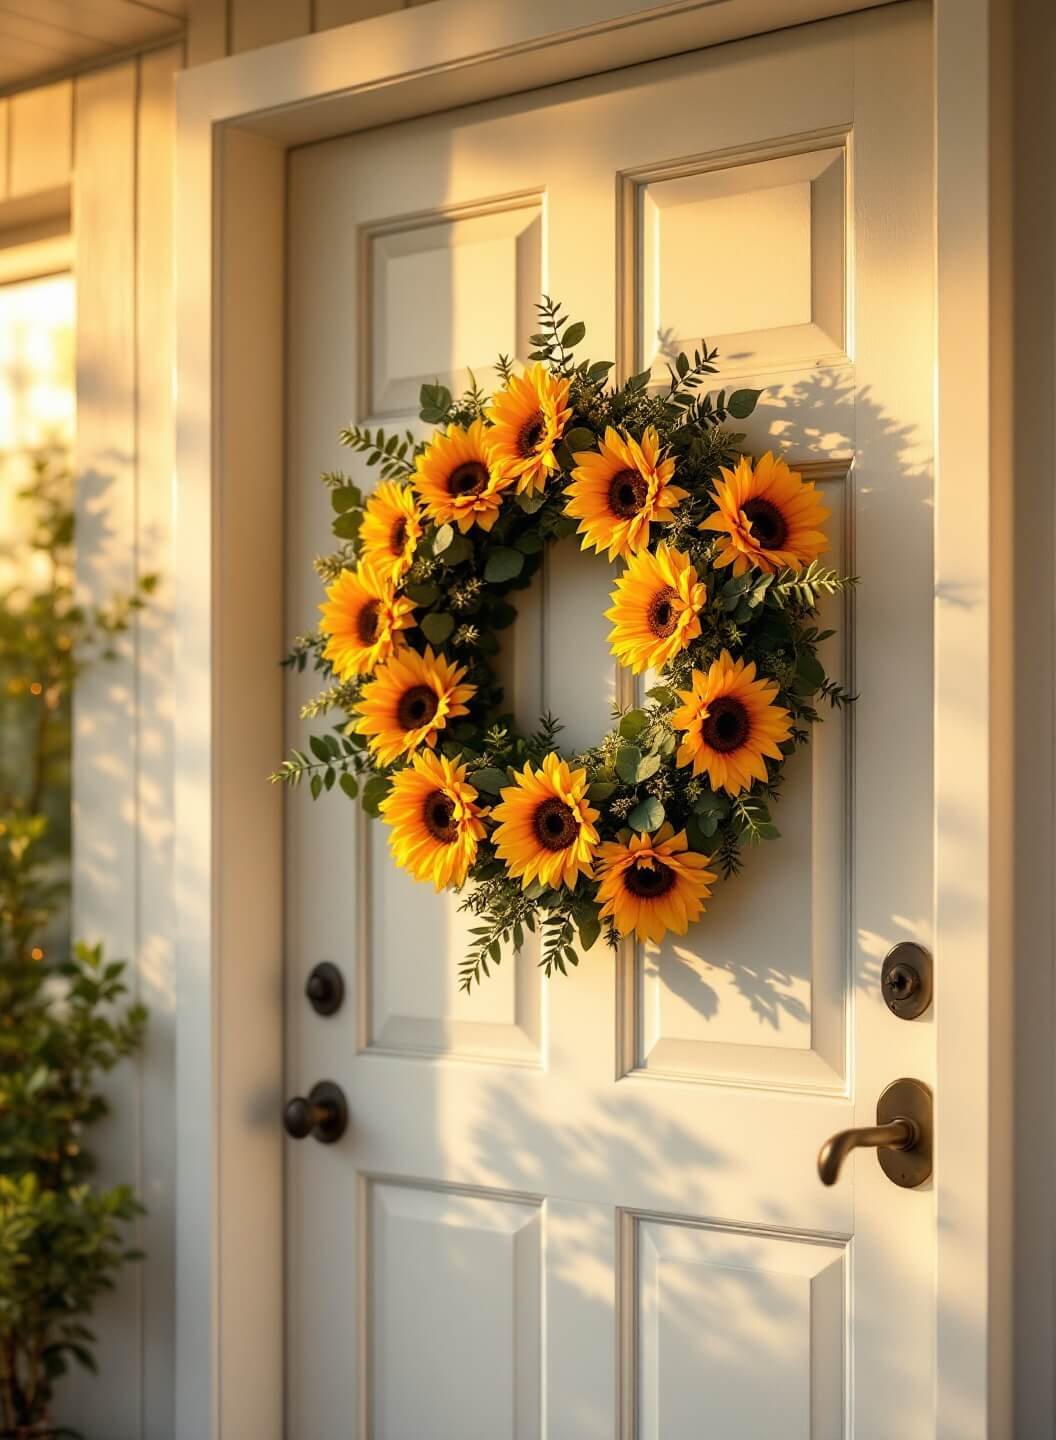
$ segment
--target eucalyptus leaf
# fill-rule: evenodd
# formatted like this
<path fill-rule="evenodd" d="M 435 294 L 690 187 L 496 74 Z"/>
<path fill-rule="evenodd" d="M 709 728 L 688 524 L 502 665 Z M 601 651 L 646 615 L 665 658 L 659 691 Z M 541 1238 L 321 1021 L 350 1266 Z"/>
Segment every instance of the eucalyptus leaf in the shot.
<path fill-rule="evenodd" d="M 506 772 L 496 767 L 488 767 L 474 772 L 468 776 L 469 783 L 480 792 L 492 795 L 498 795 L 502 789 L 511 783 Z"/>
<path fill-rule="evenodd" d="M 499 547 L 489 553 L 485 566 L 484 579 L 490 583 L 500 583 L 514 579 L 519 576 L 524 566 L 525 560 L 524 554 L 515 548 Z"/>
<path fill-rule="evenodd" d="M 642 751 L 637 747 L 632 745 L 622 746 L 617 754 L 615 764 L 616 771 L 619 776 L 626 784 L 631 785 L 637 782 L 638 770 L 642 760 Z"/>
<path fill-rule="evenodd" d="M 453 526 L 449 524 L 443 524 L 437 530 L 433 538 L 433 553 L 438 556 L 448 549 L 455 537 L 455 531 Z"/>
<path fill-rule="evenodd" d="M 434 645 L 441 645 L 448 639 L 455 629 L 455 620 L 451 614 L 444 612 L 432 612 L 424 617 L 420 623 L 420 627 L 428 640 Z"/>
<path fill-rule="evenodd" d="M 564 437 L 565 442 L 569 450 L 573 452 L 581 452 L 595 449 L 596 443 L 596 437 L 593 431 L 584 427 L 577 427 L 568 432 Z"/>
<path fill-rule="evenodd" d="M 654 753 L 643 757 L 637 768 L 636 781 L 641 782 L 650 778 L 659 771 L 661 763 L 661 757 Z"/>
<path fill-rule="evenodd" d="M 473 552 L 472 542 L 464 535 L 456 533 L 450 544 L 446 548 L 441 558 L 445 566 L 452 567 L 463 563 L 471 557 Z"/>
<path fill-rule="evenodd" d="M 613 782 L 598 781 L 588 786 L 587 797 L 591 802 L 601 802 L 612 796 L 619 787 Z"/>
<path fill-rule="evenodd" d="M 622 716 L 619 723 L 619 733 L 622 738 L 632 741 L 637 739 L 646 727 L 648 720 L 644 710 L 631 710 Z"/>
<path fill-rule="evenodd" d="M 430 582 L 418 584 L 411 584 L 404 587 L 404 593 L 418 606 L 429 606 L 439 598 L 440 592 L 439 587 Z"/>
<path fill-rule="evenodd" d="M 647 796 L 633 809 L 628 817 L 628 823 L 631 828 L 641 833 L 651 833 L 657 830 L 663 824 L 666 812 L 660 800 L 654 796 Z"/>

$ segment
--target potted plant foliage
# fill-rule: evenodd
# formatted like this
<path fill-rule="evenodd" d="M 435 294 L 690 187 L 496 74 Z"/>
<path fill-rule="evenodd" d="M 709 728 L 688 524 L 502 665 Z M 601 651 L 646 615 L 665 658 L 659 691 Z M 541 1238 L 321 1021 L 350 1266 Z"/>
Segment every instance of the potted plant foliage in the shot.
<path fill-rule="evenodd" d="M 73 684 L 86 662 L 113 654 L 112 643 L 143 604 L 153 584 L 102 609 L 87 609 L 75 601 L 72 572 L 74 530 L 69 475 L 43 460 L 21 497 L 31 529 L 21 555 L 8 557 L 14 579 L 0 591 L 0 1437 L 10 1440 L 77 1435 L 52 1423 L 52 1389 L 73 1361 L 94 1370 L 94 1336 L 87 1323 L 98 1295 L 112 1287 L 119 1269 L 139 1254 L 128 1242 L 129 1226 L 141 1209 L 130 1185 L 101 1188 L 92 1182 L 93 1163 L 86 1133 L 109 1109 L 97 1087 L 99 1076 L 139 1048 L 146 1018 L 142 1006 L 125 1004 L 124 963 L 106 960 L 100 947 L 72 946 L 65 940 L 69 842 L 70 707 Z"/>

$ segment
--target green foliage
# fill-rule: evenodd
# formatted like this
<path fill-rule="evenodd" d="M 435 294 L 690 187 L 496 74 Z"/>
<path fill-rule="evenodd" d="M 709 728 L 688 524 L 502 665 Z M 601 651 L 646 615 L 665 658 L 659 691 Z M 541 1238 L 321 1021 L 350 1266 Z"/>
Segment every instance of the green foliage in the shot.
<path fill-rule="evenodd" d="M 108 1110 L 97 1079 L 139 1048 L 147 1019 L 142 1006 L 128 1005 L 123 963 L 107 961 L 100 947 L 75 946 L 70 954 L 53 933 L 67 890 L 68 836 L 61 819 L 68 810 L 69 713 L 73 685 L 86 663 L 110 655 L 155 586 L 148 577 L 134 594 L 92 610 L 77 605 L 72 589 L 73 530 L 69 476 L 42 463 L 22 498 L 33 521 L 29 544 L 37 584 L 20 584 L 0 597 L 0 672 L 4 701 L 0 781 L 0 1426 L 7 1430 L 47 1423 L 54 1385 L 72 1362 L 94 1370 L 94 1335 L 85 1322 L 124 1264 L 138 1256 L 125 1237 L 140 1208 L 129 1186 L 100 1189 L 92 1183 L 93 1160 L 85 1136 Z"/>
<path fill-rule="evenodd" d="M 821 701 L 838 708 L 855 696 L 827 674 L 820 649 L 832 633 L 815 624 L 818 606 L 856 583 L 816 561 L 800 571 L 771 574 L 753 566 L 737 577 L 717 563 L 720 543 L 701 524 L 715 513 L 719 468 L 736 464 L 745 436 L 732 427 L 752 415 L 762 392 L 753 388 L 709 390 L 719 357 L 707 344 L 669 357 L 666 379 L 649 369 L 613 384 L 613 362 L 585 357 L 586 325 L 543 295 L 527 358 L 567 384 L 568 419 L 551 452 L 555 467 L 542 490 L 523 494 L 509 488 L 489 530 L 426 521 L 410 569 L 397 588 L 414 606 L 414 624 L 402 636 L 419 653 L 428 645 L 462 667 L 472 692 L 468 714 L 438 732 L 439 753 L 463 765 L 482 807 L 494 807 L 518 771 L 560 750 L 560 722 L 547 714 L 533 734 L 517 734 L 494 664 L 505 632 L 516 619 L 518 595 L 537 577 L 546 549 L 577 533 L 577 520 L 564 513 L 578 455 L 597 449 L 609 426 L 638 441 L 652 426 L 684 492 L 668 522 L 654 524 L 649 545 L 664 540 L 687 556 L 706 590 L 699 635 L 673 656 L 643 702 L 615 715 L 613 729 L 594 746 L 564 758 L 584 772 L 602 842 L 684 830 L 688 844 L 727 877 L 738 873 L 744 850 L 778 835 L 770 810 L 779 795 L 783 760 L 807 740 Z M 776 701 L 790 715 L 791 735 L 749 790 L 732 799 L 676 763 L 680 738 L 670 722 L 680 696 L 724 651 L 754 663 L 758 677 L 776 684 Z M 468 990 L 535 931 L 544 972 L 565 972 L 601 933 L 596 878 L 581 875 L 575 888 L 554 891 L 510 877 L 487 834 L 479 845 L 461 903 L 475 920 L 460 982 Z M 364 678 L 338 681 L 322 656 L 322 636 L 300 636 L 284 663 L 295 671 L 318 670 L 326 686 L 302 711 L 305 719 L 336 711 L 332 733 L 313 736 L 307 750 L 294 750 L 271 778 L 294 788 L 305 779 L 314 798 L 337 786 L 376 816 L 395 775 L 411 757 L 381 766 L 356 731 Z M 366 501 L 356 483 L 342 475 L 328 475 L 338 547 L 315 564 L 327 584 L 360 558 L 359 529 Z M 384 476 L 410 479 L 429 441 L 351 428 L 341 438 Z M 420 387 L 420 419 L 433 427 L 489 422 L 487 397 L 473 376 L 458 398 L 438 380 Z M 512 359 L 500 355 L 496 368 L 503 386 L 516 374 Z"/>

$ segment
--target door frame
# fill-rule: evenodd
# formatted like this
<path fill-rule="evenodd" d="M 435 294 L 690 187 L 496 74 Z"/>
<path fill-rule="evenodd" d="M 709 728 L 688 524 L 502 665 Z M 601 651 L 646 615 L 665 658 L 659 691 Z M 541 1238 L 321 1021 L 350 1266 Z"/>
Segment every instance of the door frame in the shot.
<path fill-rule="evenodd" d="M 441 0 L 227 59 L 181 75 L 178 88 L 176 235 L 177 306 L 176 575 L 178 580 L 175 829 L 177 1013 L 177 1440 L 278 1440 L 283 1433 L 283 1173 L 282 794 L 262 782 L 282 751 L 283 539 L 283 344 L 286 151 L 293 145 L 862 9 L 877 0 L 568 0 L 564 0 Z M 937 1434 L 962 1439 L 1011 1434 L 1011 1013 L 1009 867 L 1012 839 L 1000 764 L 1011 723 L 992 637 L 1004 633 L 1011 607 L 1010 583 L 993 557 L 1002 522 L 989 486 L 1008 452 L 1007 395 L 990 367 L 1003 346 L 1004 312 L 992 303 L 1003 251 L 994 227 L 989 164 L 1008 143 L 1002 95 L 990 84 L 991 37 L 1001 0 L 934 0 L 936 281 L 935 772 L 938 1285 Z"/>

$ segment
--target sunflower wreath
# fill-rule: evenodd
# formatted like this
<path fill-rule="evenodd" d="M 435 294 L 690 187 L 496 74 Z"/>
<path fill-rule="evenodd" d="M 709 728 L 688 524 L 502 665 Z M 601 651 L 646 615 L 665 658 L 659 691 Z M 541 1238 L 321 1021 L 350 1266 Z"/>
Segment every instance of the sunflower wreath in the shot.
<path fill-rule="evenodd" d="M 439 383 L 421 387 L 421 419 L 439 428 L 429 440 L 352 426 L 340 438 L 380 474 L 368 497 L 345 474 L 327 473 L 338 547 L 315 564 L 327 591 L 319 631 L 299 637 L 284 664 L 323 672 L 327 686 L 303 710 L 304 718 L 331 717 L 329 729 L 310 738 L 310 755 L 295 749 L 271 779 L 296 787 L 306 775 L 313 798 L 337 787 L 387 823 L 393 860 L 420 880 L 462 892 L 461 906 L 477 919 L 459 980 L 467 990 L 530 932 L 541 932 L 541 966 L 563 972 L 604 933 L 611 946 L 630 934 L 654 941 L 700 918 L 717 879 L 739 871 L 744 848 L 779 835 L 770 817 L 788 755 L 807 742 L 819 697 L 838 707 L 854 698 L 822 667 L 817 648 L 830 633 L 816 624 L 818 601 L 855 583 L 822 564 L 827 513 L 813 485 L 769 452 L 755 462 L 738 451 L 745 438 L 728 425 L 751 414 L 760 391 L 705 392 L 718 353 L 706 347 L 671 362 L 667 388 L 651 389 L 648 370 L 610 387 L 611 363 L 575 359 L 586 329 L 544 296 L 528 370 L 499 357 L 500 390 L 489 399 L 475 384 L 458 399 Z M 588 750 L 562 756 L 559 721 L 547 714 L 533 734 L 518 734 L 493 668 L 502 631 L 516 622 L 515 595 L 530 584 L 548 546 L 572 538 L 617 566 L 610 610 L 612 651 L 622 666 L 653 681 L 642 703 L 615 714 L 613 728 Z"/>

